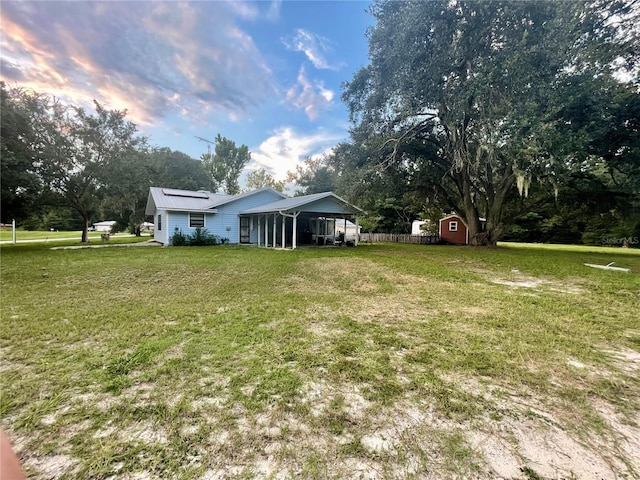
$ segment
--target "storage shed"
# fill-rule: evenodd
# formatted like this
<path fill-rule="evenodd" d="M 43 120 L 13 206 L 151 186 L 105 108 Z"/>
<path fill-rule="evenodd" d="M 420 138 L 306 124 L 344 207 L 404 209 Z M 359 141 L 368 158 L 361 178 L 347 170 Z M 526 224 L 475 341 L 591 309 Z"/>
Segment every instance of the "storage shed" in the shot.
<path fill-rule="evenodd" d="M 469 243 L 468 228 L 465 221 L 457 214 L 450 214 L 439 220 L 439 236 L 441 240 L 452 244 L 465 245 Z"/>

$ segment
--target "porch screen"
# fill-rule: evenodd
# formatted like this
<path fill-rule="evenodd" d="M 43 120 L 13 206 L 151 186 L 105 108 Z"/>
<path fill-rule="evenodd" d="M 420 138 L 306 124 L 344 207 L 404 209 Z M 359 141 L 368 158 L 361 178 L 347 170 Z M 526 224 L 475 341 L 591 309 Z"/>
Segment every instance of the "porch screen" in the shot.
<path fill-rule="evenodd" d="M 250 221 L 249 217 L 240 217 L 240 243 L 250 243 Z"/>

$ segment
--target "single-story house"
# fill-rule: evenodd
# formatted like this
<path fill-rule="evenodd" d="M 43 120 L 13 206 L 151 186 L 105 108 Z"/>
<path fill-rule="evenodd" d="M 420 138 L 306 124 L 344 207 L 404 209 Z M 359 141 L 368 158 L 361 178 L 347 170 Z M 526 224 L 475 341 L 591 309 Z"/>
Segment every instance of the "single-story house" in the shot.
<path fill-rule="evenodd" d="M 93 224 L 95 231 L 110 232 L 112 227 L 112 226 L 116 224 L 116 221 L 101 221 L 103 222 L 98 222 Z"/>
<path fill-rule="evenodd" d="M 462 217 L 454 213 L 446 216 L 439 220 L 439 235 L 440 239 L 452 244 L 465 245 L 469 244 L 469 233 L 467 224 L 462 218 Z M 483 229 L 486 218 L 480 218 L 481 226 Z"/>
<path fill-rule="evenodd" d="M 289 197 L 269 187 L 234 195 L 218 194 L 202 190 L 192 191 L 155 187 L 151 187 L 146 207 L 146 215 L 153 215 L 154 239 L 165 245 L 171 245 L 171 238 L 177 230 L 188 236 L 197 228 L 206 228 L 208 232 L 226 239 L 231 243 L 295 249 L 298 245 L 331 243 L 327 240 L 335 236 L 335 218 L 352 218 L 358 232 L 358 217 L 364 213 L 361 209 L 349 203 L 331 192 L 327 192 L 295 197 Z M 359 241 L 356 235 L 355 244 Z"/>

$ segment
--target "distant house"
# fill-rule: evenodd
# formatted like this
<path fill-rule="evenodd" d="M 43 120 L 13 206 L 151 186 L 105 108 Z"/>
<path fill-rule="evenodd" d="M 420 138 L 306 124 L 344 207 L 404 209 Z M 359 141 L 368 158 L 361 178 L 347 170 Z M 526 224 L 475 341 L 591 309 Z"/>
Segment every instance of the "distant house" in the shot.
<path fill-rule="evenodd" d="M 192 191 L 155 187 L 151 187 L 146 208 L 146 215 L 154 215 L 154 240 L 170 246 L 172 237 L 177 230 L 188 236 L 199 227 L 217 236 L 228 239 L 230 243 L 295 249 L 298 245 L 334 243 L 335 229 L 329 231 L 329 224 L 335 226 L 337 218 L 350 218 L 358 230 L 358 216 L 365 212 L 330 192 L 326 192 L 290 198 L 270 187 L 234 195 L 217 194 L 202 190 Z"/>
<path fill-rule="evenodd" d="M 412 222 L 411 235 L 419 235 L 424 236 L 435 235 L 434 226 L 432 220 L 415 220 Z"/>
<path fill-rule="evenodd" d="M 95 231 L 110 232 L 112 227 L 112 226 L 116 224 L 116 221 L 101 221 L 103 222 L 98 222 L 93 224 Z"/>

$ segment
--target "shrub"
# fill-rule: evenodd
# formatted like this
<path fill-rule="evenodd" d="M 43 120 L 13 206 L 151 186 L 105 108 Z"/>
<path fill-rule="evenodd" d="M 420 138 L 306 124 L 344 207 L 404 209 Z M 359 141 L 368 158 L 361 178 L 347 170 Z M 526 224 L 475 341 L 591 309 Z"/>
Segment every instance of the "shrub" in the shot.
<path fill-rule="evenodd" d="M 127 224 L 118 220 L 117 222 L 110 227 L 110 233 L 115 234 L 115 233 L 119 233 L 127 230 Z"/>
<path fill-rule="evenodd" d="M 170 238 L 170 244 L 173 246 L 210 246 L 228 242 L 228 238 L 221 239 L 216 235 L 210 233 L 204 228 L 199 227 L 195 229 L 193 233 L 189 235 L 186 235 L 176 227 L 174 235 Z"/>
<path fill-rule="evenodd" d="M 219 237 L 215 235 L 210 233 L 204 228 L 199 227 L 188 237 L 188 244 L 191 246 L 205 246 L 216 245 L 220 243 Z"/>
<path fill-rule="evenodd" d="M 173 235 L 170 240 L 170 244 L 174 246 L 184 246 L 188 245 L 187 237 L 176 227 Z"/>

